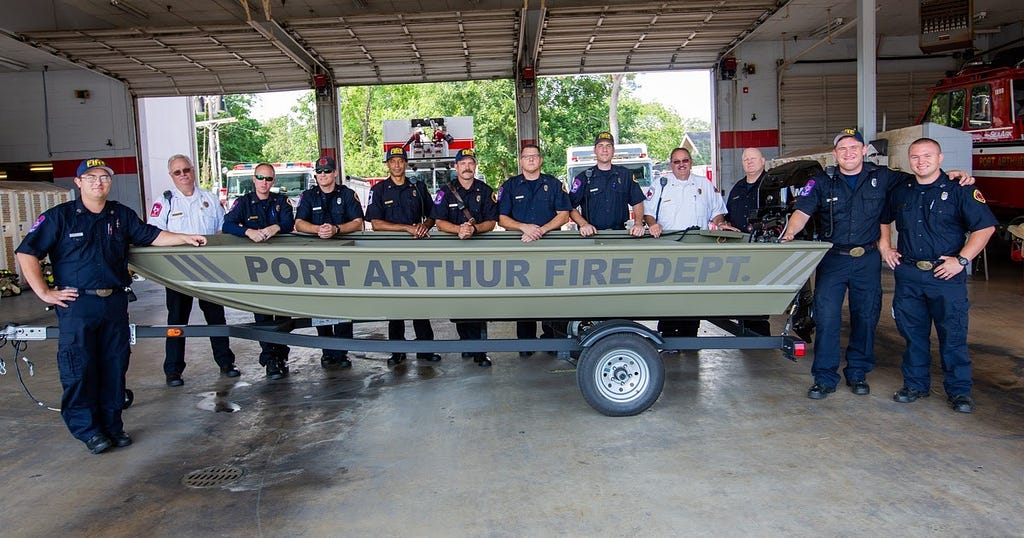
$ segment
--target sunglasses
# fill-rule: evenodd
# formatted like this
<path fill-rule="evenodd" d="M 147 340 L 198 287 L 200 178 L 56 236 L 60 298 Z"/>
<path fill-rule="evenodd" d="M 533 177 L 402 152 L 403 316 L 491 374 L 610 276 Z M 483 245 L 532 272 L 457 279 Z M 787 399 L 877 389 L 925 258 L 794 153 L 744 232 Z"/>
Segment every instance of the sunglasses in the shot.
<path fill-rule="evenodd" d="M 271 182 L 275 180 L 275 176 L 267 176 L 256 174 L 254 174 L 254 179 L 258 180 L 267 181 Z"/>
<path fill-rule="evenodd" d="M 316 168 L 314 173 L 321 174 L 329 174 L 334 172 L 334 169 L 330 168 Z"/>
<path fill-rule="evenodd" d="M 190 167 L 187 167 L 182 169 L 176 170 L 175 170 L 171 173 L 176 177 L 180 176 L 184 174 L 188 174 L 192 172 L 194 170 Z"/>
<path fill-rule="evenodd" d="M 691 162 L 691 159 L 677 159 L 671 161 L 672 164 L 677 165 L 683 164 L 687 164 Z"/>

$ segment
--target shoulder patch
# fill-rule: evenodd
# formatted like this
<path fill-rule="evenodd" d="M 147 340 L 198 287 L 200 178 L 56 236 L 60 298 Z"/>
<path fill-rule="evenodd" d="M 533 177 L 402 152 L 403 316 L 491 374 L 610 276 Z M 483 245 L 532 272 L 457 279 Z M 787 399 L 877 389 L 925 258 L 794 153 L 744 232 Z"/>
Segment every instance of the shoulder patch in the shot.
<path fill-rule="evenodd" d="M 353 191 L 353 197 L 356 202 L 360 202 L 360 200 L 358 195 L 359 194 Z"/>
<path fill-rule="evenodd" d="M 572 193 L 576 193 L 582 184 L 582 181 L 578 178 L 580 177 L 575 177 L 572 184 L 571 191 Z"/>
<path fill-rule="evenodd" d="M 646 197 L 650 200 L 653 196 L 653 189 L 649 188 L 646 193 Z"/>
<path fill-rule="evenodd" d="M 500 186 L 498 191 L 497 192 L 496 199 L 500 200 L 501 197 L 504 189 L 504 184 L 501 186 Z"/>
<path fill-rule="evenodd" d="M 975 189 L 973 193 L 973 199 L 983 204 L 987 203 L 984 197 L 980 191 L 981 190 Z"/>
<path fill-rule="evenodd" d="M 497 203 L 498 201 L 496 193 L 493 190 L 491 193 L 491 199 L 493 203 Z"/>
<path fill-rule="evenodd" d="M 45 215 L 40 215 L 30 229 L 29 232 L 30 233 L 34 232 L 45 220 Z"/>
<path fill-rule="evenodd" d="M 373 197 L 374 191 L 372 190 L 370 190 L 368 196 L 367 205 L 371 205 L 373 202 Z"/>
<path fill-rule="evenodd" d="M 162 204 L 159 202 L 155 202 L 153 205 L 150 213 L 150 217 L 159 217 L 162 211 Z"/>
<path fill-rule="evenodd" d="M 443 191 L 444 190 L 440 190 L 436 193 L 434 201 L 434 205 L 440 205 L 442 204 L 444 200 L 445 194 Z"/>
<path fill-rule="evenodd" d="M 563 192 L 568 193 L 568 191 L 567 187 L 565 183 L 561 183 L 561 187 L 563 191 Z"/>
<path fill-rule="evenodd" d="M 805 196 L 809 195 L 812 191 L 816 183 L 812 178 L 806 184 L 797 194 L 800 196 Z"/>

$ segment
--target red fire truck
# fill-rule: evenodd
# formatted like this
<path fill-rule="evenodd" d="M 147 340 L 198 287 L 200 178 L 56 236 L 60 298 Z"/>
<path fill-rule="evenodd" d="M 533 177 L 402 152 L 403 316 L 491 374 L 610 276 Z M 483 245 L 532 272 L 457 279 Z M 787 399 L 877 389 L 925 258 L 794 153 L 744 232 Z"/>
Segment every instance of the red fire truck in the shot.
<path fill-rule="evenodd" d="M 973 143 L 973 173 L 990 206 L 1004 220 L 1024 214 L 1024 65 L 1021 61 L 1010 67 L 969 67 L 952 76 L 942 79 L 933 90 L 928 103 L 917 123 L 932 122 L 962 130 L 971 134 Z"/>

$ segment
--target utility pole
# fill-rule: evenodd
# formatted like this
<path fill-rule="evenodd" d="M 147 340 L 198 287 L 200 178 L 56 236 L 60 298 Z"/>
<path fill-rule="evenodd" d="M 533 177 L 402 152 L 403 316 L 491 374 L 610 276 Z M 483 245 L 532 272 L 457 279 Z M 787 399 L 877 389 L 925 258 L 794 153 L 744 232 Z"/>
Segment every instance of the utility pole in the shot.
<path fill-rule="evenodd" d="M 233 117 L 216 119 L 212 119 L 215 111 L 219 109 L 219 103 L 215 104 L 214 100 L 219 101 L 220 96 L 212 96 L 205 99 L 206 117 L 208 118 L 206 121 L 196 122 L 196 127 L 207 128 L 208 144 L 208 156 L 210 160 L 210 175 L 212 186 L 214 193 L 219 194 L 222 186 L 221 179 L 221 166 L 219 136 L 219 127 L 224 124 L 234 123 L 238 120 Z"/>

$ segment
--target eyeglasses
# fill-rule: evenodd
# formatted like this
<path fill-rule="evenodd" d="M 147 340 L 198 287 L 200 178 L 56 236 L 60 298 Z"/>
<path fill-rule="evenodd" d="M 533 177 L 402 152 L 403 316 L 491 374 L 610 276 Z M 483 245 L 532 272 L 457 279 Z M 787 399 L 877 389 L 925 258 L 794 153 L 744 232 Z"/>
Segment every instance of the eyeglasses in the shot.
<path fill-rule="evenodd" d="M 691 162 L 691 159 L 676 159 L 671 161 L 672 164 L 675 165 L 687 164 Z"/>
<path fill-rule="evenodd" d="M 254 179 L 257 180 L 266 181 L 271 182 L 275 180 L 275 176 L 267 176 L 256 174 L 254 174 Z"/>
<path fill-rule="evenodd" d="M 532 160 L 539 159 L 542 157 L 538 154 L 532 154 L 528 155 L 522 155 L 521 158 L 525 160 Z"/>
<path fill-rule="evenodd" d="M 319 168 L 315 169 L 315 174 L 329 174 L 334 172 L 334 169 L 330 168 Z"/>
<path fill-rule="evenodd" d="M 109 183 L 113 180 L 110 175 L 103 174 L 98 176 L 89 174 L 91 175 L 84 175 L 79 178 L 83 181 L 90 184 L 103 183 Z"/>
<path fill-rule="evenodd" d="M 176 177 L 181 176 L 181 175 L 188 174 L 192 173 L 193 169 L 190 167 L 186 167 L 186 168 L 175 170 L 171 173 Z"/>

